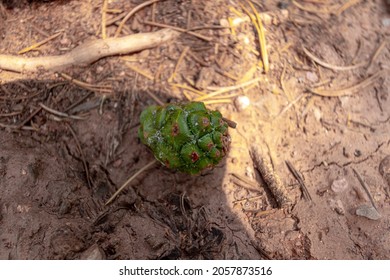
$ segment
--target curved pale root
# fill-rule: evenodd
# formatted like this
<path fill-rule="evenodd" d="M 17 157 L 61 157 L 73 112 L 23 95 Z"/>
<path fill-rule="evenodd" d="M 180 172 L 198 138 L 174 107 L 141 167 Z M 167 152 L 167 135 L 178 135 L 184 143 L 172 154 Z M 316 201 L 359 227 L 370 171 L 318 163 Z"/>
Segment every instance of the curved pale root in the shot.
<path fill-rule="evenodd" d="M 84 43 L 64 55 L 52 56 L 48 56 L 29 58 L 11 55 L 0 55 L 0 69 L 8 70 L 18 72 L 34 72 L 42 70 L 47 70 L 58 71 L 72 66 L 81 65 L 87 65 L 104 57 L 123 54 L 126 54 L 152 48 L 175 38 L 181 33 L 170 29 L 163 29 L 156 32 L 135 34 L 117 38 L 99 39 Z"/>

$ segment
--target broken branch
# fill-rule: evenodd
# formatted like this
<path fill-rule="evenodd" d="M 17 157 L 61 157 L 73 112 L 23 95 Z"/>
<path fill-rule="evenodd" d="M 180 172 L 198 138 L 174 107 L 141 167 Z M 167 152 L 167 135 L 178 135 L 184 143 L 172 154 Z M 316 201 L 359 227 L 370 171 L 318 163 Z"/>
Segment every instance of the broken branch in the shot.
<path fill-rule="evenodd" d="M 155 47 L 161 44 L 177 37 L 180 33 L 170 29 L 163 29 L 156 32 L 135 34 L 118 38 L 99 39 L 84 43 L 64 55 L 40 57 L 35 57 L 29 58 L 11 55 L 0 55 L 0 69 L 8 70 L 18 72 L 35 72 L 39 70 L 54 71 L 58 71 L 72 66 L 81 65 L 87 65 L 104 57 L 115 55 L 125 54 L 139 51 Z"/>

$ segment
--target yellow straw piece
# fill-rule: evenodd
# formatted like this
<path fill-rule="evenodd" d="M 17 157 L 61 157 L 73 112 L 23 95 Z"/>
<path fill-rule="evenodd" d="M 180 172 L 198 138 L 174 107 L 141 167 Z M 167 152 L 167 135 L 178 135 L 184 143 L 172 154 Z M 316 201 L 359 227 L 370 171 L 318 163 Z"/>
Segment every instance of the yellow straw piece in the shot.
<path fill-rule="evenodd" d="M 62 32 L 59 32 L 55 34 L 37 43 L 32 45 L 32 46 L 25 48 L 18 52 L 18 54 L 22 54 L 28 52 L 37 48 L 58 37 L 58 36 L 62 34 Z"/>
<path fill-rule="evenodd" d="M 152 81 L 154 80 L 154 77 L 153 76 L 138 68 L 134 66 L 129 63 L 126 63 L 127 67 L 134 71 L 135 72 L 136 72 Z"/>
<path fill-rule="evenodd" d="M 256 83 L 260 80 L 260 78 L 256 78 L 252 80 L 244 83 L 233 86 L 221 88 L 221 89 L 203 96 L 194 99 L 194 101 L 202 101 L 210 98 L 221 94 L 224 93 L 242 88 L 244 88 Z"/>
<path fill-rule="evenodd" d="M 174 71 L 168 80 L 169 83 L 173 81 L 173 80 L 176 76 L 176 74 L 178 71 L 178 69 L 182 61 L 189 49 L 189 48 L 187 45 L 182 52 L 176 64 Z"/>
<path fill-rule="evenodd" d="M 176 84 L 174 83 L 170 85 L 173 86 L 183 89 L 187 90 L 202 96 L 206 95 L 206 93 L 200 91 L 185 85 L 180 84 Z"/>
<path fill-rule="evenodd" d="M 336 97 L 341 96 L 350 95 L 370 85 L 371 84 L 383 74 L 386 70 L 380 70 L 371 76 L 367 78 L 359 83 L 355 85 L 341 89 L 331 90 L 326 90 L 310 89 L 311 92 L 317 95 L 319 95 L 325 97 Z"/>

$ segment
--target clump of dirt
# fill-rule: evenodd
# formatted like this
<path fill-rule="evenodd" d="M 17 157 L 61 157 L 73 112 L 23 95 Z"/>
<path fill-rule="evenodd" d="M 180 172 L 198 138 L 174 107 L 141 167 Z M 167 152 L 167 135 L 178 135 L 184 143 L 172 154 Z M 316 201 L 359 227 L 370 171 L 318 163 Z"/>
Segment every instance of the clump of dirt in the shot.
<path fill-rule="evenodd" d="M 156 31 L 166 25 L 185 29 L 176 41 L 138 53 L 102 59 L 88 66 L 81 65 L 59 73 L 16 73 L 0 70 L 0 259 L 262 259 L 388 259 L 390 255 L 390 239 L 388 233 L 389 201 L 390 107 L 388 70 L 389 66 L 388 29 L 389 14 L 384 1 L 359 1 L 350 7 L 337 0 L 320 3 L 305 1 L 278 4 L 274 1 L 254 2 L 254 9 L 259 10 L 265 28 L 270 68 L 265 74 L 258 34 L 248 13 L 255 13 L 247 1 L 177 1 L 165 0 L 145 7 L 133 15 L 123 26 L 121 35 Z M 232 143 L 227 159 L 213 169 L 196 176 L 177 173 L 157 164 L 136 178 L 112 204 L 106 206 L 104 202 L 133 174 L 154 159 L 137 137 L 140 111 L 154 102 L 182 102 L 199 98 L 239 125 L 231 131 Z M 60 36 L 23 55 L 27 57 L 64 54 L 83 42 L 102 37 L 102 1 L 3 1 L 0 5 L 0 54 L 13 54 L 58 32 Z M 113 37 L 125 15 L 143 1 L 118 1 L 111 1 L 106 16 L 106 36 Z M 258 149 L 269 164 L 273 176 L 289 199 L 287 204 L 280 205 L 278 198 L 251 154 L 252 149 Z M 374 209 L 380 215 L 360 215 L 359 209 Z M 209 99 L 204 94 L 221 90 L 225 93 Z"/>

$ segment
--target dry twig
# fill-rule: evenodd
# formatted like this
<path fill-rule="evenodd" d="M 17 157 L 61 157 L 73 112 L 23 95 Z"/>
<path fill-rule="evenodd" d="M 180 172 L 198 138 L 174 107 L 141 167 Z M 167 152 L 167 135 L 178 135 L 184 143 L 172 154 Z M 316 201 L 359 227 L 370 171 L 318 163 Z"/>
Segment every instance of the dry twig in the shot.
<path fill-rule="evenodd" d="M 160 27 L 170 29 L 188 34 L 189 34 L 205 41 L 209 42 L 213 40 L 211 37 L 208 37 L 198 33 L 181 28 L 165 24 L 154 22 L 147 21 L 143 21 L 143 23 L 148 25 Z"/>
<path fill-rule="evenodd" d="M 60 117 L 73 119 L 78 120 L 82 120 L 86 118 L 84 118 L 79 116 L 69 115 L 65 113 L 58 111 L 48 107 L 42 103 L 39 103 L 40 107 L 45 110 L 51 113 Z"/>
<path fill-rule="evenodd" d="M 317 95 L 325 97 L 335 97 L 347 95 L 350 95 L 368 86 L 374 82 L 377 79 L 382 76 L 382 74 L 386 72 L 385 70 L 380 70 L 371 76 L 367 78 L 359 83 L 353 86 L 347 87 L 342 89 L 330 90 L 309 89 L 310 91 L 311 92 Z"/>
<path fill-rule="evenodd" d="M 366 193 L 373 207 L 377 210 L 378 210 L 374 202 L 374 200 L 369 191 L 368 188 L 367 184 L 365 182 L 357 171 L 356 169 L 352 168 L 359 181 Z"/>
<path fill-rule="evenodd" d="M 307 56 L 318 64 L 326 68 L 339 71 L 346 71 L 356 69 L 360 67 L 364 66 L 368 63 L 365 62 L 362 62 L 354 65 L 346 66 L 339 66 L 330 64 L 323 61 L 319 58 L 315 56 L 311 53 L 304 47 L 302 47 L 304 52 Z"/>
<path fill-rule="evenodd" d="M 33 45 L 23 49 L 18 52 L 18 54 L 23 54 L 33 50 L 39 47 L 56 38 L 63 33 L 61 32 L 59 32 Z"/>
<path fill-rule="evenodd" d="M 80 87 L 91 91 L 105 93 L 110 93 L 112 92 L 112 88 L 108 86 L 103 86 L 95 85 L 83 82 L 72 77 L 64 73 L 58 73 L 58 75 L 59 75 L 66 80 Z"/>
<path fill-rule="evenodd" d="M 27 58 L 10 55 L 0 55 L 0 69 L 8 70 L 18 72 L 33 72 L 41 70 L 52 70 L 57 71 L 69 67 L 79 65 L 87 65 L 104 57 L 115 55 L 130 53 L 146 49 L 155 47 L 161 44 L 177 37 L 179 33 L 170 29 L 163 29 L 159 31 L 147 33 L 140 33 L 118 38 L 99 39 L 84 43 L 74 49 L 67 54 L 55 56 L 37 57 Z"/>
<path fill-rule="evenodd" d="M 76 134 L 70 124 L 66 123 L 66 124 L 72 135 L 76 143 L 77 149 L 78 147 L 79 152 L 83 165 L 86 175 L 87 182 L 90 189 L 92 188 L 92 184 L 90 176 L 89 170 L 85 157 L 84 153 L 81 147 L 80 143 Z"/>
<path fill-rule="evenodd" d="M 128 179 L 107 201 L 105 204 L 106 205 L 110 204 L 120 192 L 122 192 L 124 188 L 140 174 L 151 167 L 153 165 L 157 162 L 155 159 L 153 160 L 144 166 Z"/>
<path fill-rule="evenodd" d="M 298 182 L 299 184 L 304 197 L 305 197 L 306 200 L 311 201 L 312 199 L 310 194 L 308 191 L 304 181 L 302 177 L 294 167 L 289 161 L 286 161 L 286 164 L 289 170 L 293 175 Z"/>
<path fill-rule="evenodd" d="M 123 30 L 124 25 L 130 18 L 130 17 L 143 8 L 156 2 L 161 1 L 159 0 L 149 0 L 151 1 L 147 1 L 139 5 L 130 11 L 123 19 L 119 25 L 114 36 L 114 37 L 118 37 L 120 35 L 122 28 Z"/>
<path fill-rule="evenodd" d="M 348 1 L 341 6 L 340 7 L 335 13 L 336 16 L 338 16 L 345 11 L 354 5 L 355 5 L 362 1 L 360 0 L 350 0 Z"/>
<path fill-rule="evenodd" d="M 177 73 L 180 65 L 185 56 L 189 49 L 189 48 L 187 45 L 183 50 L 178 60 L 177 61 L 176 65 L 174 69 L 174 72 L 173 72 L 168 80 L 169 83 L 173 81 L 176 76 Z"/>
<path fill-rule="evenodd" d="M 244 83 L 233 86 L 225 87 L 213 92 L 197 98 L 193 100 L 196 101 L 202 101 L 210 98 L 220 94 L 235 90 L 247 87 L 258 82 L 260 79 L 261 78 L 256 78 L 254 79 Z"/>

